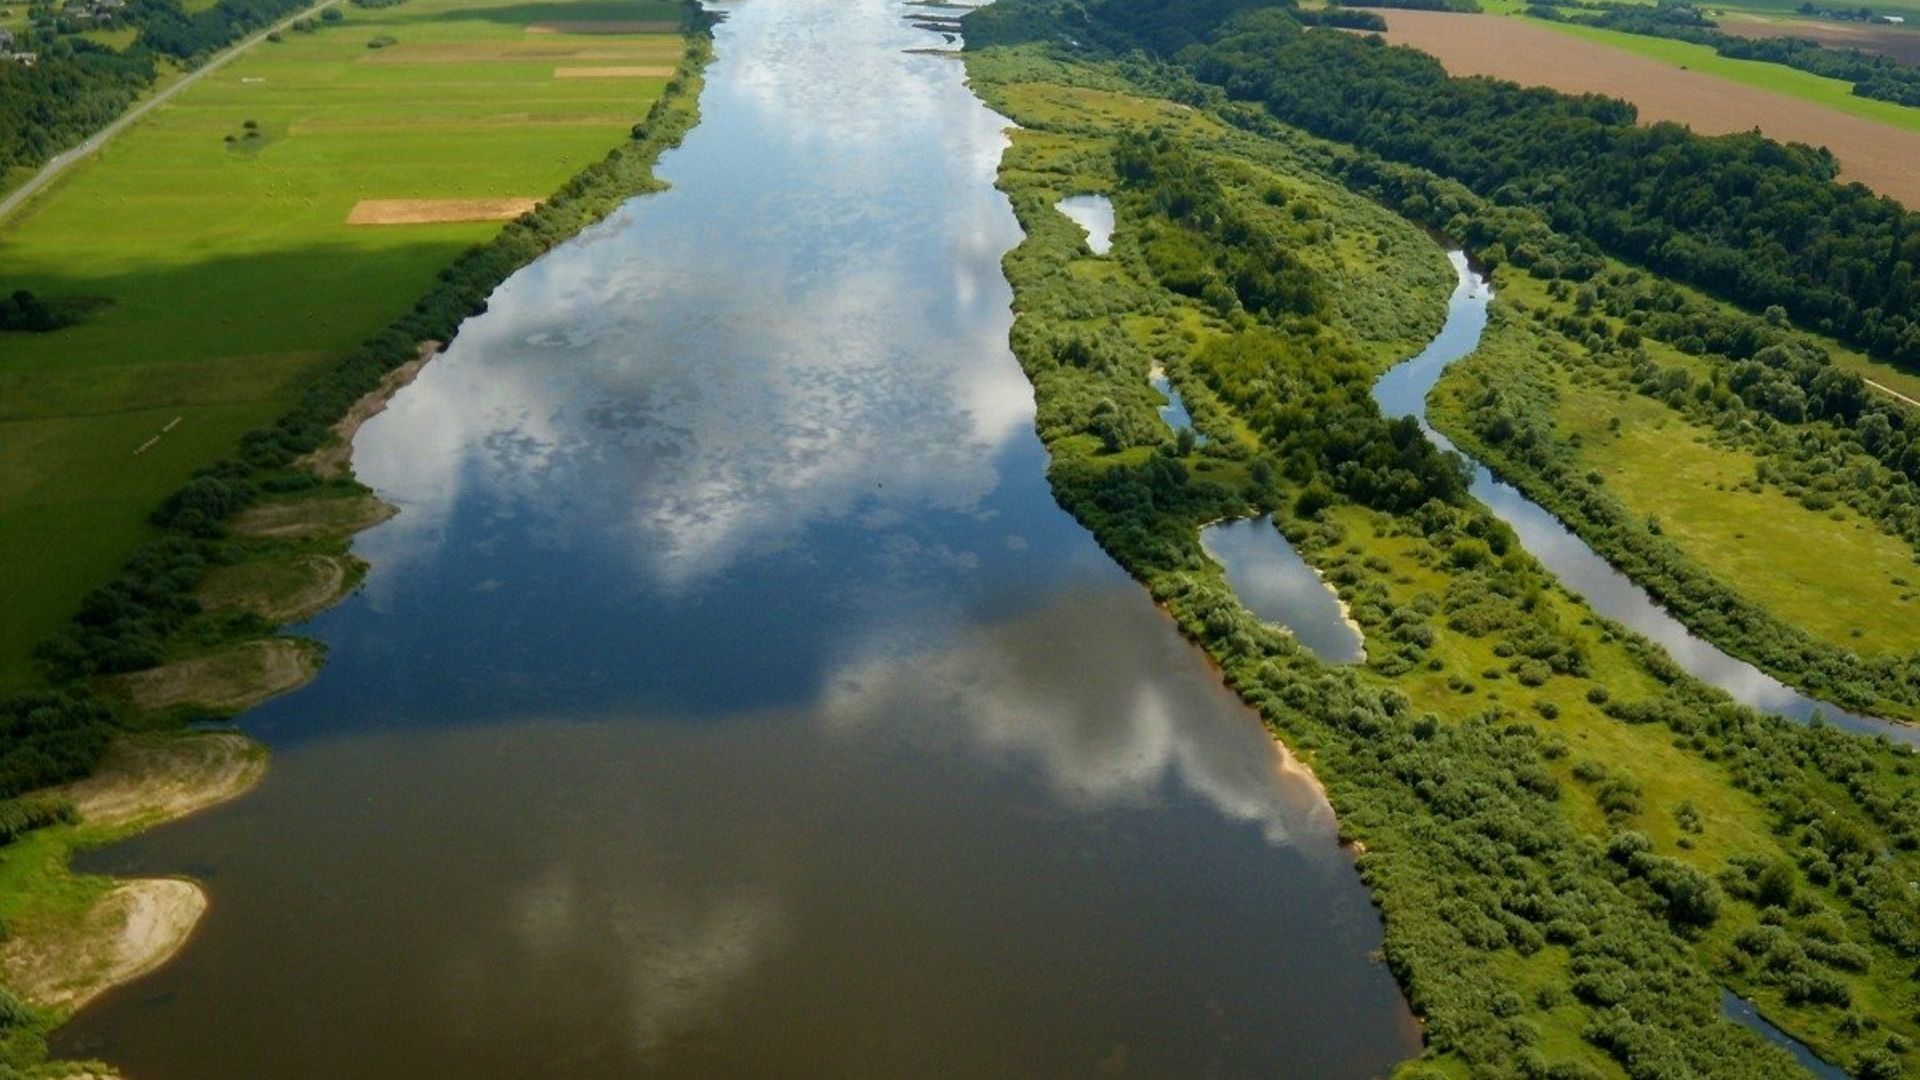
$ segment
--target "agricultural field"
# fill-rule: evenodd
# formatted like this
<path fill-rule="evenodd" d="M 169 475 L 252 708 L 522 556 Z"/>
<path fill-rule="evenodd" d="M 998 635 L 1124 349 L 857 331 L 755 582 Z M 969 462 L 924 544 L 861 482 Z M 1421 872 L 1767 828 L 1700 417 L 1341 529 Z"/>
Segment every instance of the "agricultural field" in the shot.
<path fill-rule="evenodd" d="M 1813 39 L 1828 47 L 1857 49 L 1886 55 L 1909 65 L 1920 65 L 1920 30 L 1880 23 L 1836 22 L 1730 12 L 1715 17 L 1719 27 L 1727 33 L 1749 38 L 1800 37 Z"/>
<path fill-rule="evenodd" d="M 412 1 L 376 10 L 341 4 L 342 17 L 258 46 L 131 129 L 0 226 L 1 287 L 87 308 L 81 323 L 47 334 L 8 334 L 0 351 L 0 562 L 11 569 L 0 589 L 0 687 L 31 681 L 30 650 L 149 535 L 145 516 L 197 468 L 233 450 L 240 435 L 285 411 L 307 374 L 401 314 L 443 266 L 622 141 L 659 95 L 683 53 L 679 3 Z"/>
<path fill-rule="evenodd" d="M 1920 174 L 1911 164 L 1920 160 L 1920 110 L 1854 96 L 1849 84 L 1768 63 L 1724 59 L 1705 46 L 1626 33 L 1500 16 L 1393 10 L 1386 13 L 1391 43 L 1412 46 L 1439 58 L 1454 75 L 1485 75 L 1576 93 L 1600 93 L 1631 101 L 1644 121 L 1673 120 L 1706 135 L 1758 129 L 1775 139 L 1828 147 L 1842 163 L 1842 179 L 1855 180 L 1911 206 L 1920 206 Z"/>

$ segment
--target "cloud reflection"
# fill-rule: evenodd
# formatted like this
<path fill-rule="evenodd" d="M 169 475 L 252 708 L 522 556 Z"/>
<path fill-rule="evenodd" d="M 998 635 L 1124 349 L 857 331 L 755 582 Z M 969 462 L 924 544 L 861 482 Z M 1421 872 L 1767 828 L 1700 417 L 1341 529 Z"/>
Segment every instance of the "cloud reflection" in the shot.
<path fill-rule="evenodd" d="M 821 708 L 831 727 L 850 734 L 921 723 L 930 715 L 958 720 L 977 749 L 1035 762 L 1063 802 L 1086 809 L 1152 804 L 1171 782 L 1200 798 L 1228 820 L 1255 823 L 1272 845 L 1285 844 L 1299 828 L 1331 829 L 1331 812 L 1310 784 L 1290 772 L 1284 752 L 1245 707 L 1200 664 L 1162 616 L 1141 596 L 1072 594 L 1010 626 L 990 629 L 931 656 L 904 656 L 884 645 L 840 669 Z"/>
<path fill-rule="evenodd" d="M 715 79 L 704 122 L 665 166 L 677 185 L 670 198 L 637 200 L 599 228 L 515 276 L 393 407 L 362 430 L 355 460 L 362 477 L 402 506 L 404 514 L 363 545 L 375 563 L 389 568 L 438 543 L 462 499 L 485 500 L 490 515 L 530 518 L 544 543 L 565 547 L 587 530 L 622 539 L 654 587 L 677 590 L 717 575 L 740 559 L 780 550 L 809 524 L 861 512 L 969 511 L 997 486 L 996 451 L 1032 427 L 1032 392 L 1006 350 L 1009 296 L 997 261 L 1018 235 L 991 178 L 1005 141 L 998 119 L 976 106 L 941 59 L 905 55 L 892 45 L 924 44 L 889 0 L 860 0 L 835 6 L 830 17 L 757 26 L 752 64 L 719 49 L 729 75 Z M 858 66 L 838 62 L 849 40 L 887 62 Z"/>

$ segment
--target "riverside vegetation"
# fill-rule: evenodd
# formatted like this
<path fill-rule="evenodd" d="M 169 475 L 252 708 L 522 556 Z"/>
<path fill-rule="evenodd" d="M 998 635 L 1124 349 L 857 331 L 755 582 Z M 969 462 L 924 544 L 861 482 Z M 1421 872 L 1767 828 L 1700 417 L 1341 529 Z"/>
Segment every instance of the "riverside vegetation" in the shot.
<path fill-rule="evenodd" d="M 1426 1023 L 1427 1048 L 1405 1076 L 1795 1076 L 1787 1055 L 1719 1015 L 1721 985 L 1757 1001 L 1770 1019 L 1860 1077 L 1897 1077 L 1916 1066 L 1915 958 L 1920 956 L 1920 783 L 1911 754 L 1886 742 L 1757 714 L 1685 675 L 1660 651 L 1567 595 L 1494 517 L 1467 499 L 1458 460 L 1437 453 L 1410 422 L 1387 422 L 1368 396 L 1375 377 L 1437 329 L 1451 277 L 1427 225 L 1502 266 L 1551 264 L 1572 285 L 1623 273 L 1585 236 L 1569 235 L 1518 196 L 1489 201 L 1456 180 L 1316 138 L 1202 80 L 1227 69 L 1315 87 L 1288 67 L 1290 50 L 1381 49 L 1364 43 L 1311 45 L 1284 9 L 1234 2 L 1171 6 L 1125 0 L 1079 5 L 1005 0 L 968 18 L 969 71 L 985 100 L 1019 123 L 1000 178 L 1028 237 L 1004 262 L 1017 299 L 1012 346 L 1034 385 L 1056 495 L 1212 655 L 1231 683 L 1322 779 L 1385 919 L 1385 959 Z M 1204 522 L 1265 511 L 1339 591 L 1368 637 L 1365 665 L 1332 668 L 1244 609 L 1197 541 Z M 1111 196 L 1119 224 L 1109 256 L 1094 258 L 1054 202 L 1087 191 Z M 1209 442 L 1178 438 L 1159 421 L 1147 377 L 1165 368 Z M 1321 83 L 1329 104 L 1368 109 L 1396 98 L 1352 99 Z M 1506 310 L 1492 340 L 1533 317 Z M 1687 198 L 1686 172 L 1673 168 L 1668 195 Z"/>
<path fill-rule="evenodd" d="M 0 842 L 0 860 L 14 901 L 4 910 L 16 923 L 73 921 L 102 884 L 70 874 L 64 854 L 106 834 L 71 827 L 73 805 L 41 791 L 87 774 L 122 733 L 226 716 L 261 696 L 252 655 L 292 659 L 296 679 L 317 664 L 316 646 L 275 635 L 279 624 L 339 595 L 357 576 L 345 550 L 350 533 L 382 519 L 387 512 L 369 491 L 343 472 L 317 467 L 356 404 L 392 388 L 392 374 L 450 337 L 509 275 L 636 195 L 660 188 L 651 168 L 697 122 L 701 73 L 711 54 L 706 16 L 688 7 L 679 66 L 629 137 L 542 202 L 454 260 L 409 310 L 306 381 L 295 405 L 271 425 L 248 432 L 229 455 L 203 468 L 152 512 L 153 536 L 114 579 L 87 595 L 76 618 L 37 650 L 43 686 L 0 698 Z M 0 989 L 0 1077 L 31 1066 L 44 1056 L 44 1038 L 64 1015 L 63 1008 L 38 1005 Z M 157 665 L 213 678 L 179 692 L 142 697 L 134 688 Z M 242 669 L 221 687 L 223 665 Z"/>
<path fill-rule="evenodd" d="M 1448 374 L 1434 416 L 1467 448 L 1495 466 L 1700 633 L 1796 684 L 1848 707 L 1912 718 L 1920 701 L 1920 646 L 1911 581 L 1920 580 L 1920 493 L 1905 472 L 1887 467 L 1876 453 L 1908 411 L 1831 362 L 1822 342 L 1759 318 L 1735 312 L 1614 265 L 1583 283 L 1541 278 L 1513 267 L 1498 276 L 1504 294 L 1479 353 Z"/>

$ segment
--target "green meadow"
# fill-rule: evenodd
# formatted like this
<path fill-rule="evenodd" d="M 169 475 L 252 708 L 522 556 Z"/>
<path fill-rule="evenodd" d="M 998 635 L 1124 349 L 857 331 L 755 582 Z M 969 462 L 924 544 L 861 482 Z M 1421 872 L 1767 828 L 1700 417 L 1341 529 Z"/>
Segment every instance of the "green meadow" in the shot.
<path fill-rule="evenodd" d="M 458 253 L 496 233 L 500 221 L 355 226 L 346 221 L 359 201 L 542 198 L 623 140 L 661 92 L 685 48 L 679 34 L 658 31 L 685 11 L 674 2 L 412 0 L 382 10 L 339 5 L 345 18 L 262 44 L 142 121 L 0 225 L 0 289 L 99 304 L 83 323 L 50 333 L 0 335 L 0 566 L 0 688 L 32 681 L 31 648 L 68 617 L 85 591 L 105 581 L 149 534 L 146 515 L 197 468 L 235 449 L 241 433 L 270 421 L 293 402 L 306 375 L 400 315 Z M 559 78 L 556 68 L 642 69 L 613 77 Z M 608 26 L 611 20 L 649 20 L 646 26 Z"/>
<path fill-rule="evenodd" d="M 1657 518 L 1663 534 L 1699 564 L 1785 620 L 1834 645 L 1861 650 L 1867 644 L 1904 653 L 1920 652 L 1920 595 L 1911 583 L 1920 577 L 1913 549 L 1846 506 L 1814 512 L 1775 487 L 1751 484 L 1760 460 L 1755 455 L 1724 443 L 1662 402 L 1640 395 L 1563 383 L 1556 418 L 1562 433 L 1581 436 L 1579 460 L 1604 476 L 1607 487 L 1639 516 Z"/>
<path fill-rule="evenodd" d="M 1725 389 L 1734 364 L 1686 352 L 1647 333 L 1634 344 L 1643 367 L 1625 364 L 1598 338 L 1563 331 L 1603 321 L 1613 336 L 1630 331 L 1630 325 L 1596 305 L 1583 308 L 1575 293 L 1509 267 L 1499 273 L 1493 321 L 1479 349 L 1450 369 L 1433 395 L 1433 423 L 1560 516 L 1608 558 L 1649 588 L 1697 631 L 1799 686 L 1854 683 L 1883 715 L 1914 716 L 1911 681 L 1878 668 L 1920 652 L 1920 558 L 1879 475 L 1862 454 L 1805 455 L 1790 432 L 1762 433 L 1753 416 L 1740 413 Z M 1680 289 L 1701 310 L 1736 319 L 1732 310 Z M 1808 337 L 1848 370 L 1858 369 L 1826 339 Z M 1496 414 L 1527 430 L 1525 435 L 1497 437 Z M 1657 392 L 1679 384 L 1686 392 Z"/>

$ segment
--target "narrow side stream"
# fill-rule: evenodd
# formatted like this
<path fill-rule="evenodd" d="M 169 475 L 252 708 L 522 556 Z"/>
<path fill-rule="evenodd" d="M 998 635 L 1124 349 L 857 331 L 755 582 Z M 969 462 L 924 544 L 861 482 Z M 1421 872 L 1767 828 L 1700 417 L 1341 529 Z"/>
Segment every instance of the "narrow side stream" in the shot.
<path fill-rule="evenodd" d="M 1548 512 L 1463 452 L 1472 469 L 1471 494 L 1514 529 L 1524 547 L 1597 612 L 1628 627 L 1662 647 L 1685 671 L 1755 709 L 1804 722 L 1820 715 L 1841 728 L 1867 735 L 1884 734 L 1900 744 L 1920 745 L 1920 728 L 1856 713 L 1809 696 L 1697 636 Z M 1413 416 L 1432 443 L 1444 450 L 1460 451 L 1450 440 L 1433 429 L 1427 419 L 1427 398 L 1448 366 L 1470 354 L 1480 343 L 1493 293 L 1483 278 L 1471 268 L 1462 252 L 1448 253 L 1459 277 L 1444 327 L 1420 354 L 1393 367 L 1377 381 L 1372 395 L 1388 418 Z"/>
<path fill-rule="evenodd" d="M 1752 1003 L 1723 988 L 1722 993 L 1722 1015 L 1753 1031 L 1769 1042 L 1785 1050 L 1795 1058 L 1796 1062 L 1820 1080 L 1849 1080 L 1845 1070 L 1822 1059 L 1809 1048 L 1767 1020 Z"/>

